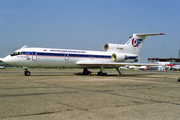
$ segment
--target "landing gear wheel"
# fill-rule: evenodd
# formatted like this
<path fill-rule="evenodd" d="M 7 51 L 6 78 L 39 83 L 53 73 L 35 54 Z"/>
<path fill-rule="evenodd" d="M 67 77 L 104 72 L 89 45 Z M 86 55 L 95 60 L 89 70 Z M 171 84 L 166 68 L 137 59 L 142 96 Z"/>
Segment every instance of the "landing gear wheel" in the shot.
<path fill-rule="evenodd" d="M 179 79 L 176 81 L 180 82 L 180 76 Z"/>
<path fill-rule="evenodd" d="M 107 73 L 102 73 L 101 71 L 96 74 L 99 76 L 107 76 Z"/>
<path fill-rule="evenodd" d="M 91 71 L 87 71 L 89 70 L 86 68 L 84 68 L 83 73 L 83 75 L 91 75 Z"/>
<path fill-rule="evenodd" d="M 98 76 L 102 76 L 104 74 L 102 72 L 98 72 L 97 74 Z"/>
<path fill-rule="evenodd" d="M 107 76 L 107 73 L 103 73 L 103 76 Z"/>
<path fill-rule="evenodd" d="M 24 74 L 26 76 L 30 76 L 31 72 L 30 74 L 30 71 L 25 71 Z"/>

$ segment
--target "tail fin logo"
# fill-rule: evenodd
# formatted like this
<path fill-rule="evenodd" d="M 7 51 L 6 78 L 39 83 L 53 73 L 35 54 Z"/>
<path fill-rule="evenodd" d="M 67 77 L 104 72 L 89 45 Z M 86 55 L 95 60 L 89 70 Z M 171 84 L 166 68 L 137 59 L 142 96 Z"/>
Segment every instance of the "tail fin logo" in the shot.
<path fill-rule="evenodd" d="M 138 39 L 134 38 L 132 40 L 132 45 L 135 47 L 139 46 L 138 45 Z"/>

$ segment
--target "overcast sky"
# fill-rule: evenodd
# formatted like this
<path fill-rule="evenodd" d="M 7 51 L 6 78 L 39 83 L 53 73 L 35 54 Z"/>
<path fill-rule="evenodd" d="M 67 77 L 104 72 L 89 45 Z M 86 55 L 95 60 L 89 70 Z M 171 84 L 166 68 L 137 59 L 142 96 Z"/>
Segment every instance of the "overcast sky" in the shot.
<path fill-rule="evenodd" d="M 180 0 L 0 0 L 0 50 L 0 57 L 4 57 L 19 48 L 25 45 L 32 47 L 62 48 L 88 50 L 103 50 L 103 46 L 107 43 L 115 43 L 122 44 L 126 43 L 130 36 L 134 33 L 164 33 L 167 35 L 160 36 L 147 37 L 141 50 L 141 62 L 147 62 L 147 58 L 158 57 L 170 57 L 177 58 L 180 46 L 180 40 L 178 39 L 180 31 Z"/>

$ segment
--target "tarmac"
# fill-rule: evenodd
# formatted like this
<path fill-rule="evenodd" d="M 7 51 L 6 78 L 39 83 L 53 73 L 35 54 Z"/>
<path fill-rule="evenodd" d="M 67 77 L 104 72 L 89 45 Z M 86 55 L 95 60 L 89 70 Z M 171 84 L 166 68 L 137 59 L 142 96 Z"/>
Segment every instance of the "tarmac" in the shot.
<path fill-rule="evenodd" d="M 31 72 L 31 76 L 24 76 L 23 69 L 5 69 L 0 71 L 0 119 L 3 120 L 133 120 L 152 120 L 156 119 L 161 120 L 169 120 L 180 119 L 180 83 L 176 81 L 180 76 L 180 71 L 145 71 L 135 70 L 123 71 L 124 75 L 119 77 L 116 70 L 107 70 L 108 76 L 93 76 L 77 75 L 78 72 L 82 72 L 82 69 L 67 69 L 63 70 L 53 69 L 29 69 Z M 91 71 L 98 72 L 96 69 Z"/>

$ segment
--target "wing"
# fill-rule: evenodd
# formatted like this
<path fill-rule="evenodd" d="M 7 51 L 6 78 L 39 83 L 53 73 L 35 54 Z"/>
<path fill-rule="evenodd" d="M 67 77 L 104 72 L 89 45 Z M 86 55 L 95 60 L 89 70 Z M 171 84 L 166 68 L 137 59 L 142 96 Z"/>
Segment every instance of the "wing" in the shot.
<path fill-rule="evenodd" d="M 110 62 L 106 62 L 92 61 L 80 61 L 76 62 L 76 64 L 88 67 L 93 67 L 91 68 L 96 67 L 105 67 L 110 68 L 123 66 L 127 65 L 134 66 L 163 66 L 165 65 L 155 64 L 141 63 L 124 63 Z"/>

